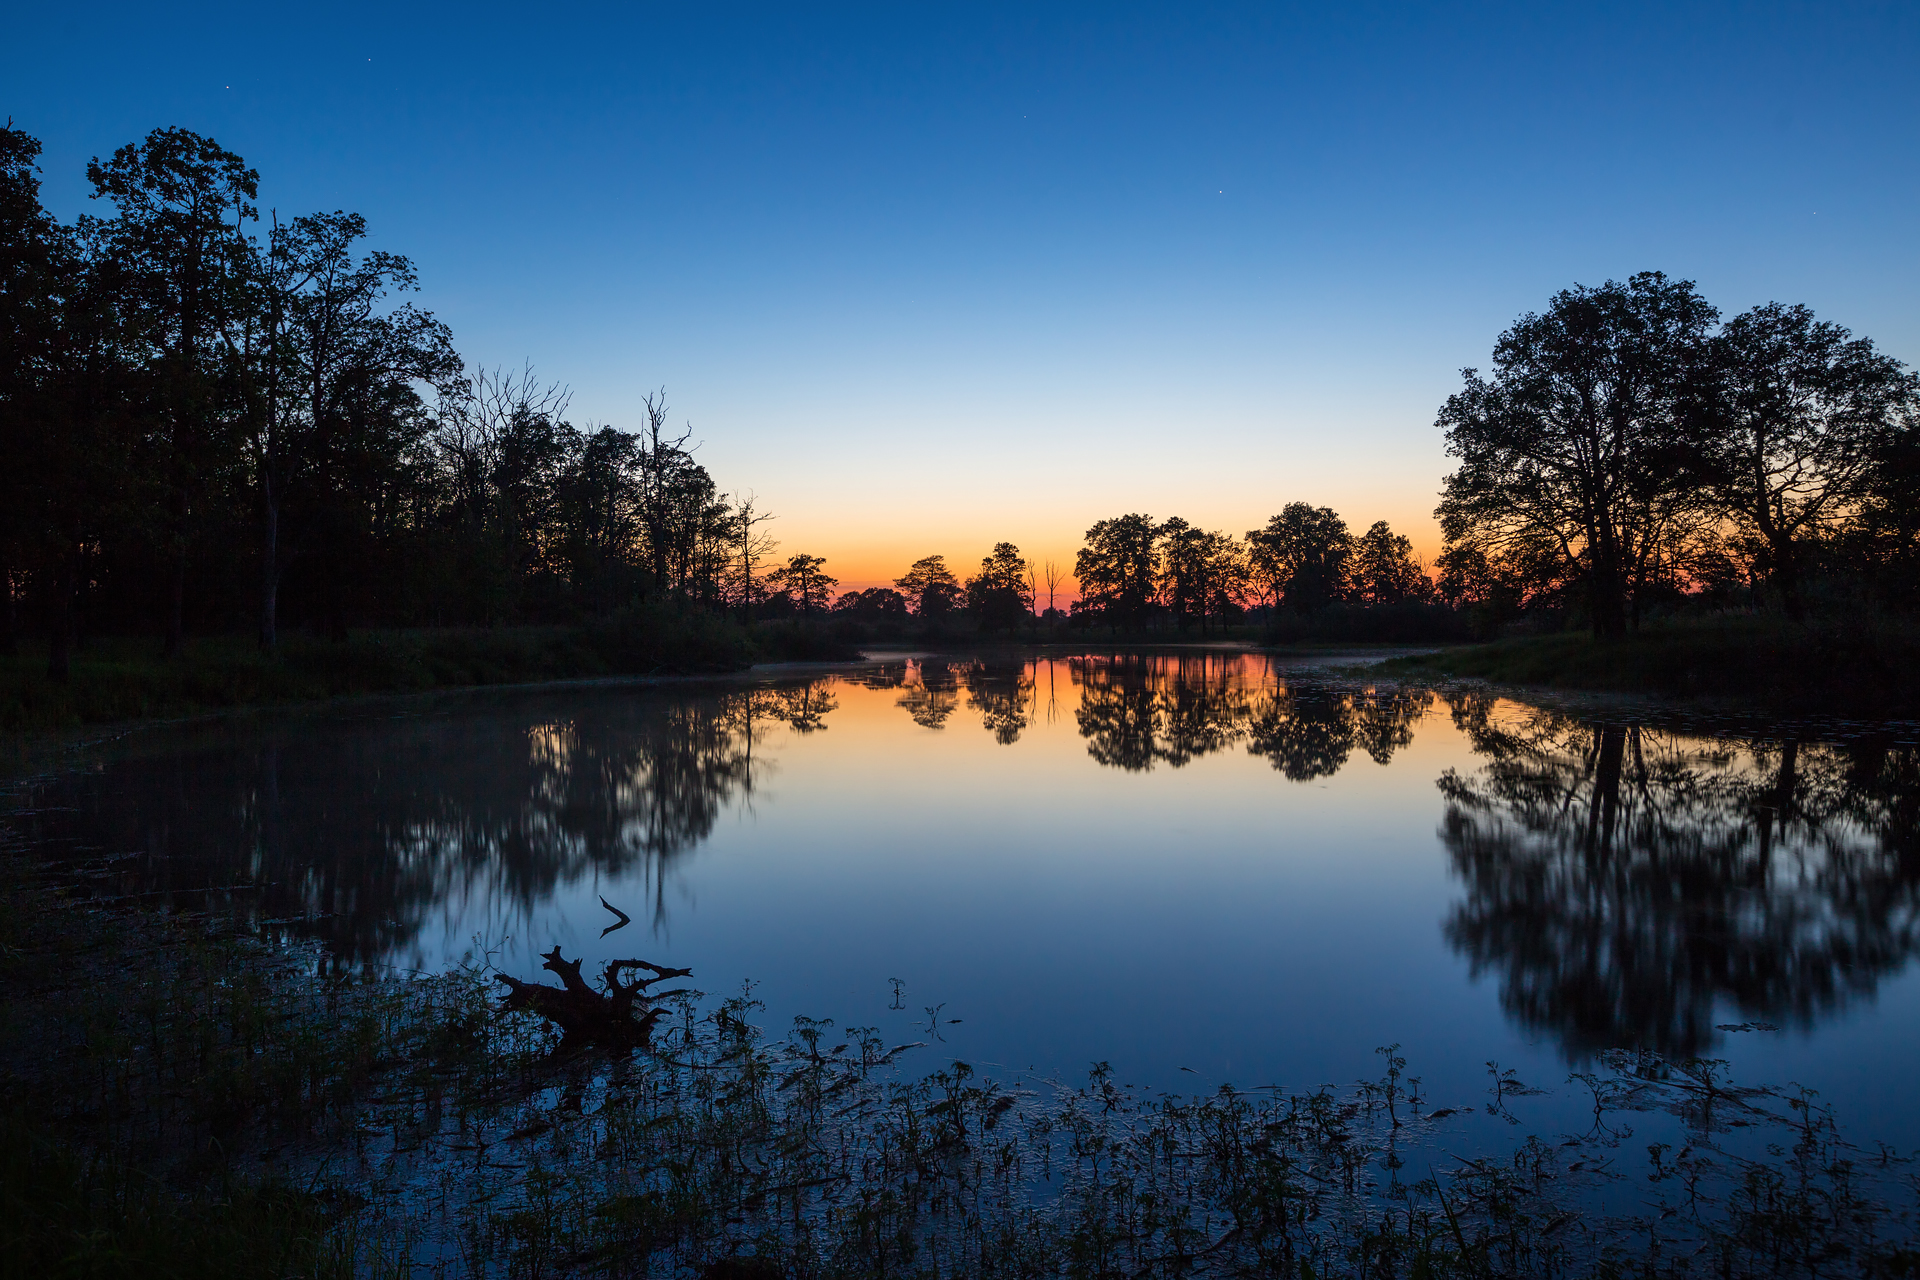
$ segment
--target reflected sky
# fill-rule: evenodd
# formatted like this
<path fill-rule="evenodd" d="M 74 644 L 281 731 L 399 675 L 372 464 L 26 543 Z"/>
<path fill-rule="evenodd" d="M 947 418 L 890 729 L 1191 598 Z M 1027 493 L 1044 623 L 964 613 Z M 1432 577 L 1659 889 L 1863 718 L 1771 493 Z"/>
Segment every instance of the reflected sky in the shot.
<path fill-rule="evenodd" d="M 731 681 L 483 693 L 143 734 L 115 754 L 40 788 L 22 822 L 52 855 L 85 867 L 91 891 L 226 911 L 322 942 L 333 964 L 430 968 L 481 953 L 525 973 L 552 944 L 594 960 L 633 955 L 695 970 L 695 982 L 717 994 L 753 980 L 775 1025 L 800 1012 L 934 1042 L 934 1052 L 1007 1068 L 1074 1071 L 1105 1058 L 1130 1079 L 1170 1087 L 1343 1082 L 1371 1071 L 1374 1046 L 1400 1041 L 1436 1088 L 1469 1101 L 1489 1057 L 1551 1082 L 1613 1045 L 1729 1057 L 1748 1074 L 1814 1083 L 1889 1126 L 1913 1121 L 1894 1085 L 1920 1038 L 1913 956 L 1920 939 L 1920 756 L 1911 742 L 1869 727 L 1819 736 L 1776 725 L 1710 735 L 1610 712 L 1600 718 L 1490 697 L 1281 667 L 1262 655 L 1190 650 L 1165 653 L 900 657 L 847 669 Z M 609 935 L 602 896 L 634 919 Z"/>

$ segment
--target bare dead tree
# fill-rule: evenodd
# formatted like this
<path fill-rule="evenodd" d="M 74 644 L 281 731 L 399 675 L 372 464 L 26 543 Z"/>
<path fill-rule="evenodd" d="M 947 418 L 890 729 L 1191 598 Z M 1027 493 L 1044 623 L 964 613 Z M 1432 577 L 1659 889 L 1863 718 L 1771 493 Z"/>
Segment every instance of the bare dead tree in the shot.
<path fill-rule="evenodd" d="M 754 564 L 769 553 L 779 544 L 771 536 L 754 532 L 756 525 L 778 518 L 771 513 L 761 513 L 756 510 L 757 495 L 749 492 L 739 500 L 731 520 L 738 533 L 737 546 L 741 574 L 740 593 L 743 620 L 750 623 L 755 583 Z"/>
<path fill-rule="evenodd" d="M 669 560 L 673 546 L 673 527 L 679 483 L 684 473 L 693 467 L 692 450 L 686 446 L 692 435 L 691 425 L 675 436 L 666 427 L 668 408 L 664 388 L 648 394 L 642 404 L 648 421 L 642 431 L 637 502 L 639 515 L 647 536 L 649 564 L 657 591 L 670 580 Z"/>
<path fill-rule="evenodd" d="M 1044 563 L 1042 574 L 1046 586 L 1047 600 L 1047 612 L 1052 613 L 1055 609 L 1055 604 L 1058 587 L 1064 579 L 1064 574 L 1056 562 L 1048 558 Z"/>
<path fill-rule="evenodd" d="M 433 441 L 469 520 L 483 519 L 509 443 L 516 429 L 536 420 L 559 421 L 566 413 L 571 397 L 570 389 L 558 383 L 540 385 L 529 363 L 520 372 L 484 369 L 443 389 Z"/>

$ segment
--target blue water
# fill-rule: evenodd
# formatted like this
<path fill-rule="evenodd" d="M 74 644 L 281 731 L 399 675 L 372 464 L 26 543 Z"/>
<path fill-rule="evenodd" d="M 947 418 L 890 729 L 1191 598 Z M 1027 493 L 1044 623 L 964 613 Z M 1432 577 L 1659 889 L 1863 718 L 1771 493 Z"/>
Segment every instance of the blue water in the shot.
<path fill-rule="evenodd" d="M 478 956 L 530 977 L 551 946 L 591 960 L 633 956 L 695 970 L 694 985 L 720 995 L 751 981 L 774 1031 L 799 1012 L 928 1042 L 931 1059 L 1071 1075 L 1103 1059 L 1126 1081 L 1162 1089 L 1342 1083 L 1380 1074 L 1375 1047 L 1397 1042 L 1438 1106 L 1484 1100 L 1488 1059 L 1554 1091 L 1547 1112 L 1578 1107 L 1564 1080 L 1610 1046 L 1727 1058 L 1744 1080 L 1812 1084 L 1857 1131 L 1920 1146 L 1904 1071 L 1920 1049 L 1920 756 L 1912 725 L 1722 723 L 1623 703 L 1550 708 L 1469 689 L 1428 689 L 1236 652 L 890 657 L 846 669 L 760 670 L 738 679 L 486 692 L 145 731 L 37 788 L 22 823 L 96 893 L 234 913 L 264 929 L 318 940 L 331 964 L 428 969 Z"/>

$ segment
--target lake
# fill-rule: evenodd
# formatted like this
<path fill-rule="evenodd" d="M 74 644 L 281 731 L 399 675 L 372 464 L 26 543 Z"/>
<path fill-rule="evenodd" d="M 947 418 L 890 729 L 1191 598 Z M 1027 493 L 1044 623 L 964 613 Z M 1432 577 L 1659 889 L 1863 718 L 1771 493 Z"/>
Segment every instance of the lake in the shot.
<path fill-rule="evenodd" d="M 930 1063 L 958 1057 L 989 1071 L 1079 1072 L 1103 1059 L 1126 1081 L 1164 1089 L 1340 1083 L 1378 1075 L 1375 1047 L 1396 1042 L 1439 1101 L 1475 1101 L 1492 1060 L 1577 1105 L 1562 1082 L 1611 1046 L 1729 1059 L 1739 1078 L 1817 1087 L 1855 1131 L 1920 1146 L 1920 1123 L 1903 1074 L 1920 1051 L 1920 727 L 1910 723 L 1772 722 L 1600 700 L 1548 706 L 1473 688 L 1375 681 L 1355 668 L 1201 649 L 882 656 L 852 667 L 760 669 L 739 678 L 474 692 L 148 729 L 94 751 L 78 769 L 36 783 L 17 822 L 97 894 L 236 914 L 264 931 L 317 941 L 328 965 L 428 969 L 482 957 L 526 977 L 556 943 L 572 958 L 635 957 L 694 969 L 693 984 L 719 996 L 750 982 L 774 1030 L 799 1013 L 929 1042 Z"/>

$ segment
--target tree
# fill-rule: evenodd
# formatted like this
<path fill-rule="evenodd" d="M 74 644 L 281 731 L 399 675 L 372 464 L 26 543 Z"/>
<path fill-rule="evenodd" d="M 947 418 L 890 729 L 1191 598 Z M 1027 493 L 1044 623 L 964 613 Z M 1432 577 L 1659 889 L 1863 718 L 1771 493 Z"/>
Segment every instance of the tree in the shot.
<path fill-rule="evenodd" d="M 1264 528 L 1247 533 L 1252 576 L 1272 603 L 1305 612 L 1344 598 L 1354 542 L 1343 519 L 1329 508 L 1294 501 L 1270 519 Z"/>
<path fill-rule="evenodd" d="M 36 541 L 35 478 L 21 463 L 36 454 L 29 439 L 45 389 L 56 334 L 59 299 L 71 270 L 72 246 L 63 229 L 40 204 L 37 161 L 42 144 L 10 123 L 0 131 L 0 242 L 6 249 L 0 256 L 0 453 L 10 464 L 0 470 L 0 653 L 12 654 L 18 627 L 15 578 L 24 575 L 30 544 Z"/>
<path fill-rule="evenodd" d="M 1056 600 L 1059 587 L 1064 579 L 1064 575 L 1060 567 L 1052 559 L 1046 559 L 1041 572 L 1041 580 L 1044 581 L 1047 595 L 1047 608 L 1042 616 L 1051 620 L 1057 618 Z"/>
<path fill-rule="evenodd" d="M 1005 627 L 1011 635 L 1023 622 L 1031 621 L 1033 600 L 1029 582 L 1029 566 L 1015 545 L 1000 541 L 982 561 L 980 573 L 966 582 L 967 604 L 982 631 Z"/>
<path fill-rule="evenodd" d="M 851 591 L 841 594 L 834 602 L 831 612 L 864 621 L 879 622 L 904 622 L 908 614 L 907 598 L 895 589 L 877 586 L 858 591 Z"/>
<path fill-rule="evenodd" d="M 903 576 L 895 580 L 895 585 L 911 603 L 914 614 L 927 623 L 934 623 L 953 611 L 962 592 L 961 584 L 947 567 L 942 555 L 930 555 L 917 560 Z"/>
<path fill-rule="evenodd" d="M 756 526 L 778 517 L 757 510 L 757 495 L 749 493 L 735 507 L 729 527 L 732 543 L 729 560 L 736 559 L 739 567 L 739 598 L 743 621 L 750 621 L 757 591 L 762 585 L 755 573 L 755 565 L 779 544 L 771 536 L 755 532 Z"/>
<path fill-rule="evenodd" d="M 1395 535 L 1386 521 L 1377 521 L 1355 541 L 1350 571 L 1351 590 L 1354 597 L 1368 605 L 1386 605 L 1425 599 L 1431 592 L 1431 583 L 1413 553 L 1410 540 L 1403 535 Z"/>
<path fill-rule="evenodd" d="M 560 425 L 571 394 L 559 384 L 539 384 L 530 365 L 517 372 L 479 369 L 469 378 L 450 379 L 443 388 L 432 441 L 445 473 L 449 518 L 459 536 L 463 612 L 488 624 L 509 620 L 519 607 L 522 583 L 538 544 L 538 528 L 547 515 L 549 486 L 561 474 L 566 446 Z"/>
<path fill-rule="evenodd" d="M 1712 339 L 1702 409 L 1708 421 L 1703 470 L 1717 511 L 1764 548 L 1765 563 L 1790 617 L 1804 616 L 1802 546 L 1830 531 L 1867 492 L 1886 441 L 1920 395 L 1914 375 L 1866 339 L 1853 340 L 1845 328 L 1816 320 L 1809 308 L 1770 303 L 1735 317 Z"/>
<path fill-rule="evenodd" d="M 1210 621 L 1238 611 L 1248 589 L 1248 572 L 1244 547 L 1225 533 L 1204 531 L 1175 516 L 1160 526 L 1161 556 L 1161 600 L 1173 614 L 1177 625 L 1184 631 L 1190 619 L 1198 620 L 1203 636 Z"/>
<path fill-rule="evenodd" d="M 96 157 L 86 169 L 96 197 L 109 199 L 119 210 L 111 234 L 132 277 L 128 293 L 139 309 L 147 341 L 155 351 L 166 424 L 168 511 L 166 536 L 170 561 L 165 650 L 176 654 L 182 645 L 185 582 L 195 498 L 217 450 L 211 436 L 215 375 L 225 357 L 211 347 L 239 298 L 249 250 L 242 228 L 253 217 L 259 175 L 211 139 L 180 128 L 155 129 L 142 143 L 122 146 L 104 163 Z"/>
<path fill-rule="evenodd" d="M 1438 513 L 1448 545 L 1472 544 L 1494 561 L 1517 548 L 1553 547 L 1571 575 L 1585 584 L 1593 631 L 1598 637 L 1623 635 L 1628 625 L 1628 597 L 1637 569 L 1685 515 L 1688 399 L 1716 311 L 1686 283 L 1650 271 L 1594 288 L 1578 286 L 1555 295 L 1545 315 L 1526 314 L 1496 343 L 1492 378 L 1464 369 L 1465 388 L 1448 399 L 1437 418 L 1458 468 L 1446 479 Z"/>
<path fill-rule="evenodd" d="M 282 519 L 289 498 L 338 482 L 338 460 L 396 417 L 418 416 L 422 407 L 413 383 L 444 381 L 460 369 L 446 325 L 407 305 L 386 313 L 379 306 L 390 291 L 417 289 L 416 273 L 407 258 L 378 250 L 356 258 L 354 246 L 366 233 L 360 215 L 337 212 L 297 218 L 283 225 L 275 219 L 266 255 L 256 274 L 255 306 L 234 344 L 242 353 L 245 386 L 243 414 L 261 508 L 259 644 L 269 651 L 277 644 L 278 595 L 285 562 Z"/>
<path fill-rule="evenodd" d="M 803 615 L 811 614 L 816 607 L 824 609 L 831 589 L 838 580 L 823 573 L 824 557 L 796 554 L 789 559 L 786 565 L 768 575 L 769 583 L 787 592 L 799 607 Z"/>
<path fill-rule="evenodd" d="M 1077 554 L 1074 573 L 1082 594 L 1076 608 L 1092 613 L 1113 628 L 1143 629 L 1158 588 L 1160 531 L 1149 515 L 1136 513 L 1100 521 L 1087 531 L 1084 545 Z"/>
<path fill-rule="evenodd" d="M 1161 549 L 1159 583 L 1161 600 L 1173 615 L 1177 627 L 1184 631 L 1191 617 L 1205 617 L 1207 534 L 1180 517 L 1173 517 L 1160 525 L 1157 531 Z"/>
<path fill-rule="evenodd" d="M 150 380 L 136 374 L 140 331 L 128 321 L 129 276 L 126 259 L 105 223 L 87 218 L 75 229 L 63 228 L 39 206 L 35 161 L 39 142 L 9 127 L 0 139 L 0 216 L 4 218 L 6 252 L 0 263 L 0 438 L 7 465 L 0 469 L 0 574 L 4 574 L 9 641 L 13 619 L 14 556 L 38 566 L 48 610 L 48 676 L 57 682 L 68 679 L 70 650 L 76 639 L 77 603 L 91 557 L 110 534 L 134 523 L 144 421 L 138 405 L 150 396 Z"/>
<path fill-rule="evenodd" d="M 604 426 L 588 434 L 573 432 L 568 447 L 569 459 L 555 488 L 559 556 L 579 601 L 604 614 L 620 606 L 637 585 L 629 577 L 635 568 L 629 561 L 639 539 L 639 524 L 634 512 L 634 474 L 638 450 L 635 436 Z"/>

